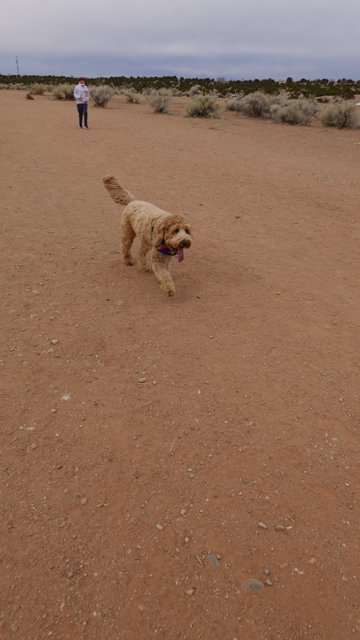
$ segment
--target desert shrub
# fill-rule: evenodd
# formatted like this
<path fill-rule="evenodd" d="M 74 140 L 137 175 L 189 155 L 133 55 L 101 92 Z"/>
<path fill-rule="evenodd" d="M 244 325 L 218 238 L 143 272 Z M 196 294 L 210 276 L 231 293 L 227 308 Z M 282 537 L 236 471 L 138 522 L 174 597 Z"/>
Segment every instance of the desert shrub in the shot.
<path fill-rule="evenodd" d="M 201 86 L 198 84 L 196 84 L 191 87 L 188 93 L 190 97 L 201 94 Z"/>
<path fill-rule="evenodd" d="M 240 99 L 235 97 L 234 98 L 230 98 L 226 103 L 225 109 L 229 111 L 238 112 L 242 111 L 241 110 Z"/>
<path fill-rule="evenodd" d="M 44 95 L 47 89 L 46 85 L 45 85 L 38 83 L 33 83 L 35 84 L 31 85 L 31 93 L 35 95 Z"/>
<path fill-rule="evenodd" d="M 25 96 L 27 100 L 34 100 L 31 90 L 29 90 L 28 92 L 27 90 L 26 96 Z"/>
<path fill-rule="evenodd" d="M 158 90 L 152 90 L 146 97 L 147 100 L 155 113 L 168 113 L 171 99 L 171 95 L 168 91 L 164 89 Z"/>
<path fill-rule="evenodd" d="M 136 104 L 140 103 L 140 97 L 138 93 L 137 93 L 132 89 L 125 90 L 127 89 L 125 89 L 120 92 L 125 96 L 127 102 Z"/>
<path fill-rule="evenodd" d="M 250 117 L 259 118 L 264 118 L 269 117 L 270 113 L 270 109 L 271 99 L 269 95 L 265 94 L 260 91 L 256 91 L 245 96 L 239 101 L 239 111 L 245 115 Z"/>
<path fill-rule="evenodd" d="M 64 100 L 74 100 L 74 96 L 73 94 L 74 90 L 74 86 L 70 84 L 61 84 L 56 86 L 53 90 L 53 94 L 55 98 L 55 99 Z"/>
<path fill-rule="evenodd" d="M 13 90 L 23 90 L 27 88 L 27 87 L 25 84 L 21 83 L 10 83 L 7 88 Z"/>
<path fill-rule="evenodd" d="M 353 103 L 349 104 L 344 101 L 327 105 L 324 109 L 320 117 L 321 122 L 325 126 L 340 128 L 360 128 L 360 108 L 354 105 Z"/>
<path fill-rule="evenodd" d="M 271 117 L 275 122 L 299 125 L 308 125 L 310 122 L 316 111 L 316 104 L 309 100 L 301 100 L 297 99 L 295 100 L 288 100 L 282 104 L 274 104 L 270 106 L 270 111 Z"/>
<path fill-rule="evenodd" d="M 186 115 L 189 117 L 218 118 L 221 117 L 219 104 L 217 102 L 215 98 L 207 95 L 201 95 L 193 99 L 191 103 L 187 105 L 186 110 Z"/>
<path fill-rule="evenodd" d="M 108 85 L 101 85 L 99 86 L 93 86 L 89 87 L 90 95 L 94 102 L 94 106 L 99 107 L 104 107 L 108 104 L 110 100 L 115 94 L 114 88 Z"/>

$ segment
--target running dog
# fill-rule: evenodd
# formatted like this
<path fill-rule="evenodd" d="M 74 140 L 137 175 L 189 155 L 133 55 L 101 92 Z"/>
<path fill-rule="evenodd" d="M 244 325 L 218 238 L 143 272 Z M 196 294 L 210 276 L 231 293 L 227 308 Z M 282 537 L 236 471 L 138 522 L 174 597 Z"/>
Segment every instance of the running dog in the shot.
<path fill-rule="evenodd" d="M 184 249 L 190 247 L 192 242 L 191 228 L 187 219 L 179 215 L 175 215 L 161 209 L 150 203 L 138 200 L 128 191 L 119 185 L 114 176 L 108 176 L 103 178 L 104 185 L 113 200 L 118 204 L 126 207 L 122 213 L 121 219 L 122 237 L 122 251 L 125 264 L 132 265 L 133 261 L 131 254 L 131 247 L 136 236 L 140 241 L 140 248 L 137 261 L 139 268 L 144 271 L 152 270 L 159 282 L 164 293 L 168 296 L 173 296 L 175 292 L 175 286 L 170 271 L 171 256 L 177 256 L 178 261 L 182 261 L 184 257 Z"/>

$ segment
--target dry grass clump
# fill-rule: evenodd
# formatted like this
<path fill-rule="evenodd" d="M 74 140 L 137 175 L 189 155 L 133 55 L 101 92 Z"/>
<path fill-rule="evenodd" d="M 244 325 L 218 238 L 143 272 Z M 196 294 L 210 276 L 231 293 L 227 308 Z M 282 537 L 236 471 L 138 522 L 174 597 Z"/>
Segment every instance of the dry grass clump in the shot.
<path fill-rule="evenodd" d="M 270 106 L 270 113 L 271 117 L 275 122 L 296 125 L 307 125 L 309 124 L 317 109 L 315 103 L 309 100 L 291 99 L 281 104 L 274 104 Z"/>
<path fill-rule="evenodd" d="M 258 118 L 265 118 L 269 117 L 270 113 L 271 98 L 270 96 L 259 91 L 255 91 L 257 92 L 250 93 L 239 100 L 238 111 L 249 117 Z"/>
<path fill-rule="evenodd" d="M 270 118 L 276 122 L 281 123 L 304 125 L 309 124 L 311 119 L 316 111 L 316 105 L 313 101 L 304 99 L 289 99 L 286 94 L 273 96 L 264 93 L 260 91 L 257 91 L 240 98 L 234 97 L 228 101 L 226 108 L 231 111 L 235 111 L 253 118 Z"/>
<path fill-rule="evenodd" d="M 172 95 L 168 90 L 164 89 L 158 90 L 152 90 L 146 97 L 147 100 L 155 113 L 168 113 L 172 96 Z"/>
<path fill-rule="evenodd" d="M 202 87 L 198 84 L 196 84 L 191 87 L 188 93 L 189 97 L 193 97 L 202 93 L 201 88 Z"/>
<path fill-rule="evenodd" d="M 20 83 L 12 83 L 8 85 L 7 84 L 7 88 L 13 90 L 23 90 L 27 88 L 26 84 Z"/>
<path fill-rule="evenodd" d="M 108 85 L 102 85 L 98 86 L 93 86 L 89 87 L 90 95 L 94 102 L 94 106 L 99 107 L 105 107 L 109 103 L 110 99 L 114 96 L 115 92 L 114 88 Z"/>
<path fill-rule="evenodd" d="M 186 110 L 186 116 L 191 117 L 214 118 L 221 118 L 220 108 L 215 98 L 208 95 L 201 95 L 193 99 L 191 103 L 187 105 Z"/>
<path fill-rule="evenodd" d="M 30 90 L 33 95 L 44 95 L 48 89 L 49 88 L 45 85 L 40 83 L 34 83 L 33 85 L 32 83 Z"/>
<path fill-rule="evenodd" d="M 241 105 L 240 103 L 241 97 L 237 96 L 239 97 L 233 97 L 229 99 L 226 103 L 225 109 L 229 111 L 237 112 L 241 112 Z"/>
<path fill-rule="evenodd" d="M 31 90 L 29 90 L 28 92 L 27 90 L 26 96 L 25 96 L 27 100 L 34 100 Z"/>
<path fill-rule="evenodd" d="M 349 128 L 351 129 L 360 128 L 360 108 L 351 103 L 349 105 L 346 101 L 336 103 L 330 104 L 325 107 L 320 117 L 321 122 L 325 126 L 340 128 Z"/>
<path fill-rule="evenodd" d="M 126 100 L 128 103 L 139 104 L 140 102 L 140 95 L 133 89 L 123 89 L 122 91 L 121 89 L 121 94 L 125 96 Z"/>
<path fill-rule="evenodd" d="M 61 84 L 56 86 L 53 90 L 53 95 L 55 99 L 64 100 L 74 100 L 74 86 L 70 84 Z"/>

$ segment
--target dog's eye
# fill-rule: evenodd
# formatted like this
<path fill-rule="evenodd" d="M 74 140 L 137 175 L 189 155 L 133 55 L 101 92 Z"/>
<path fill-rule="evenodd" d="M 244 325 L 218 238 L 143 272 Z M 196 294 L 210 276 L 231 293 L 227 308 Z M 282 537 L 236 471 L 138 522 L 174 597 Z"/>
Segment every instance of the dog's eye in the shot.
<path fill-rule="evenodd" d="M 174 231 L 174 233 L 179 233 L 180 229 L 177 227 Z"/>

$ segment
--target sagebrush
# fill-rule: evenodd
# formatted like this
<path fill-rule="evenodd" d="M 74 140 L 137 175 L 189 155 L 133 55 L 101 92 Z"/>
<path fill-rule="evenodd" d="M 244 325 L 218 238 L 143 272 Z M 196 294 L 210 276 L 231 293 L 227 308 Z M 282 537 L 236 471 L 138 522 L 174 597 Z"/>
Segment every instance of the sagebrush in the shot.
<path fill-rule="evenodd" d="M 32 94 L 37 95 L 44 95 L 48 88 L 46 85 L 38 83 L 34 83 L 31 87 L 30 90 Z"/>
<path fill-rule="evenodd" d="M 66 100 L 74 100 L 74 86 L 70 84 L 61 84 L 56 86 L 53 90 L 53 95 L 55 99 Z"/>
<path fill-rule="evenodd" d="M 146 98 L 155 113 L 168 113 L 172 96 L 170 92 L 164 89 L 154 90 L 149 93 Z"/>
<path fill-rule="evenodd" d="M 221 114 L 219 105 L 215 98 L 207 95 L 201 95 L 193 99 L 191 103 L 187 105 L 186 110 L 186 115 L 190 117 L 215 118 L 220 118 Z"/>
<path fill-rule="evenodd" d="M 120 92 L 125 96 L 127 102 L 135 104 L 139 104 L 140 102 L 140 95 L 132 89 L 125 89 Z"/>
<path fill-rule="evenodd" d="M 89 87 L 90 95 L 94 102 L 94 106 L 99 107 L 105 107 L 109 102 L 113 96 L 114 96 L 115 92 L 114 88 L 108 85 L 102 85 L 98 86 L 93 86 Z"/>
<path fill-rule="evenodd" d="M 250 93 L 239 100 L 238 110 L 245 115 L 249 117 L 258 118 L 264 118 L 269 117 L 270 113 L 271 97 L 259 91 L 255 91 L 257 92 Z"/>
<path fill-rule="evenodd" d="M 354 103 L 341 102 L 330 104 L 325 107 L 320 117 L 321 122 L 325 126 L 340 128 L 349 128 L 351 129 L 360 128 L 360 107 L 353 104 Z"/>
<path fill-rule="evenodd" d="M 317 109 L 314 101 L 297 99 L 291 100 L 291 99 L 281 104 L 275 104 L 270 106 L 270 113 L 271 117 L 275 122 L 296 125 L 300 125 L 304 126 L 309 124 Z"/>

